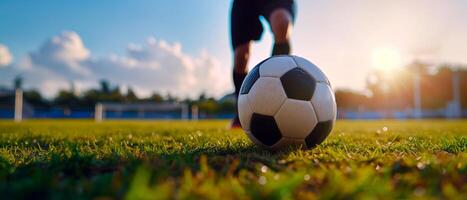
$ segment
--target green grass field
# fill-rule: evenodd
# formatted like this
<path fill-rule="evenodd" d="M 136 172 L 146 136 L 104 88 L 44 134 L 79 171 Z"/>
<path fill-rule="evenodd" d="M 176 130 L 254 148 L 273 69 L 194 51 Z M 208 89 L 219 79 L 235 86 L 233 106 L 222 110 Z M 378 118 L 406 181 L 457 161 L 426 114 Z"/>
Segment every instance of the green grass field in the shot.
<path fill-rule="evenodd" d="M 108 121 L 101 123 L 90 121 L 46 120 L 34 120 L 17 124 L 10 121 L 0 121 L 0 189 L 3 198 L 10 199 L 24 198 L 81 199 L 95 198 L 158 199 L 348 199 L 406 199 L 411 198 L 434 199 L 465 199 L 467 195 L 466 173 L 467 155 L 467 121 L 338 121 L 330 136 L 323 144 L 312 150 L 289 150 L 273 153 L 256 148 L 240 130 L 230 131 L 226 130 L 227 121 L 182 122 L 178 121 Z"/>

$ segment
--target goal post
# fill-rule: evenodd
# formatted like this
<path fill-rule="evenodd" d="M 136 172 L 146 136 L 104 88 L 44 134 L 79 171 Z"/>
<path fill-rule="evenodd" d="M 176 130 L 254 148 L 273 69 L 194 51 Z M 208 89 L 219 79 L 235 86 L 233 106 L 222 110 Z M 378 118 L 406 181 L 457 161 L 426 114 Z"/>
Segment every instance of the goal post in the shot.
<path fill-rule="evenodd" d="M 199 109 L 197 105 L 193 105 L 191 108 L 191 112 L 192 116 L 191 119 L 195 121 L 197 121 L 199 118 Z"/>
<path fill-rule="evenodd" d="M 95 121 L 97 122 L 101 122 L 103 120 L 104 116 L 103 109 L 103 105 L 101 103 L 97 103 L 95 106 L 95 115 L 94 113 Z"/>
<path fill-rule="evenodd" d="M 21 122 L 23 118 L 23 91 L 19 88 L 15 90 L 15 99 L 14 116 L 14 121 L 17 122 Z"/>

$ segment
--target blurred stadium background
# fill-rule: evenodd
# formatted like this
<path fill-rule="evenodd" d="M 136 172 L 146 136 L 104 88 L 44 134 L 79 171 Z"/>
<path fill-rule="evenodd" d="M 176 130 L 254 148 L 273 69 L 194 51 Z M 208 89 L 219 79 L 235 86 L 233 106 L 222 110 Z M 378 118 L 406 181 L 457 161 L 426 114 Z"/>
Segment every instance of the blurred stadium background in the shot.
<path fill-rule="evenodd" d="M 166 94 L 153 93 L 149 98 L 138 98 L 130 87 L 124 92 L 119 86 L 102 79 L 100 83 L 100 88 L 91 89 L 79 94 L 75 91 L 72 82 L 68 90 L 61 90 L 54 98 L 44 98 L 38 90 L 30 89 L 22 89 L 23 82 L 27 81 L 18 76 L 10 86 L 0 86 L 0 118 L 20 119 L 25 118 L 93 118 L 97 120 L 108 119 L 221 119 L 231 118 L 234 114 L 235 108 L 235 101 L 232 94 L 228 94 L 220 98 L 213 98 L 202 94 L 196 99 L 182 99 Z M 397 72 L 397 76 L 388 76 L 382 71 L 375 70 L 367 76 L 366 93 L 349 90 L 342 90 L 338 88 L 335 91 L 338 108 L 338 118 L 345 119 L 399 119 L 422 118 L 467 118 L 467 70 L 461 66 L 457 66 L 446 64 L 433 66 L 427 63 L 414 62 Z"/>

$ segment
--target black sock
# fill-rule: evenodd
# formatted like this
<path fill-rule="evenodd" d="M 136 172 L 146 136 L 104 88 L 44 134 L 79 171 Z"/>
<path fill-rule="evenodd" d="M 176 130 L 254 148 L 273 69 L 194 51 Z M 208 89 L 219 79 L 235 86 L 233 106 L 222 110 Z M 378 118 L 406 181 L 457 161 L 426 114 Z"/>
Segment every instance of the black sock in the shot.
<path fill-rule="evenodd" d="M 234 71 L 233 74 L 233 78 L 235 89 L 235 97 L 237 98 L 240 92 L 241 84 L 242 86 L 243 81 L 245 78 L 247 74 L 248 73 L 238 73 Z"/>
<path fill-rule="evenodd" d="M 275 43 L 273 47 L 272 54 L 273 56 L 276 55 L 290 54 L 291 49 L 290 46 L 289 42 L 286 42 L 282 43 Z"/>

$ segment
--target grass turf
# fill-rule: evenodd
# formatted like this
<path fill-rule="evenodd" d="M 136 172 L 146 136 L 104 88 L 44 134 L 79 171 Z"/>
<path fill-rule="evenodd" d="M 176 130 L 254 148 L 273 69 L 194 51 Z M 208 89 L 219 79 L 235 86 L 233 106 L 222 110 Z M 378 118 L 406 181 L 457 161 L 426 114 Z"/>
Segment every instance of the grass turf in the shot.
<path fill-rule="evenodd" d="M 432 198 L 461 199 L 467 196 L 466 174 L 467 148 L 467 121 L 443 121 L 439 120 L 411 121 L 338 121 L 332 133 L 323 144 L 312 150 L 289 150 L 273 153 L 256 148 L 240 130 L 225 131 L 226 121 L 204 121 L 194 122 L 172 121 L 107 121 L 99 124 L 89 121 L 53 120 L 32 120 L 18 124 L 8 121 L 0 121 L 0 193 L 8 199 L 26 198 L 31 199 L 37 198 L 60 199 L 66 198 L 79 199 L 102 197 L 136 199 L 196 199 L 357 199 Z"/>

